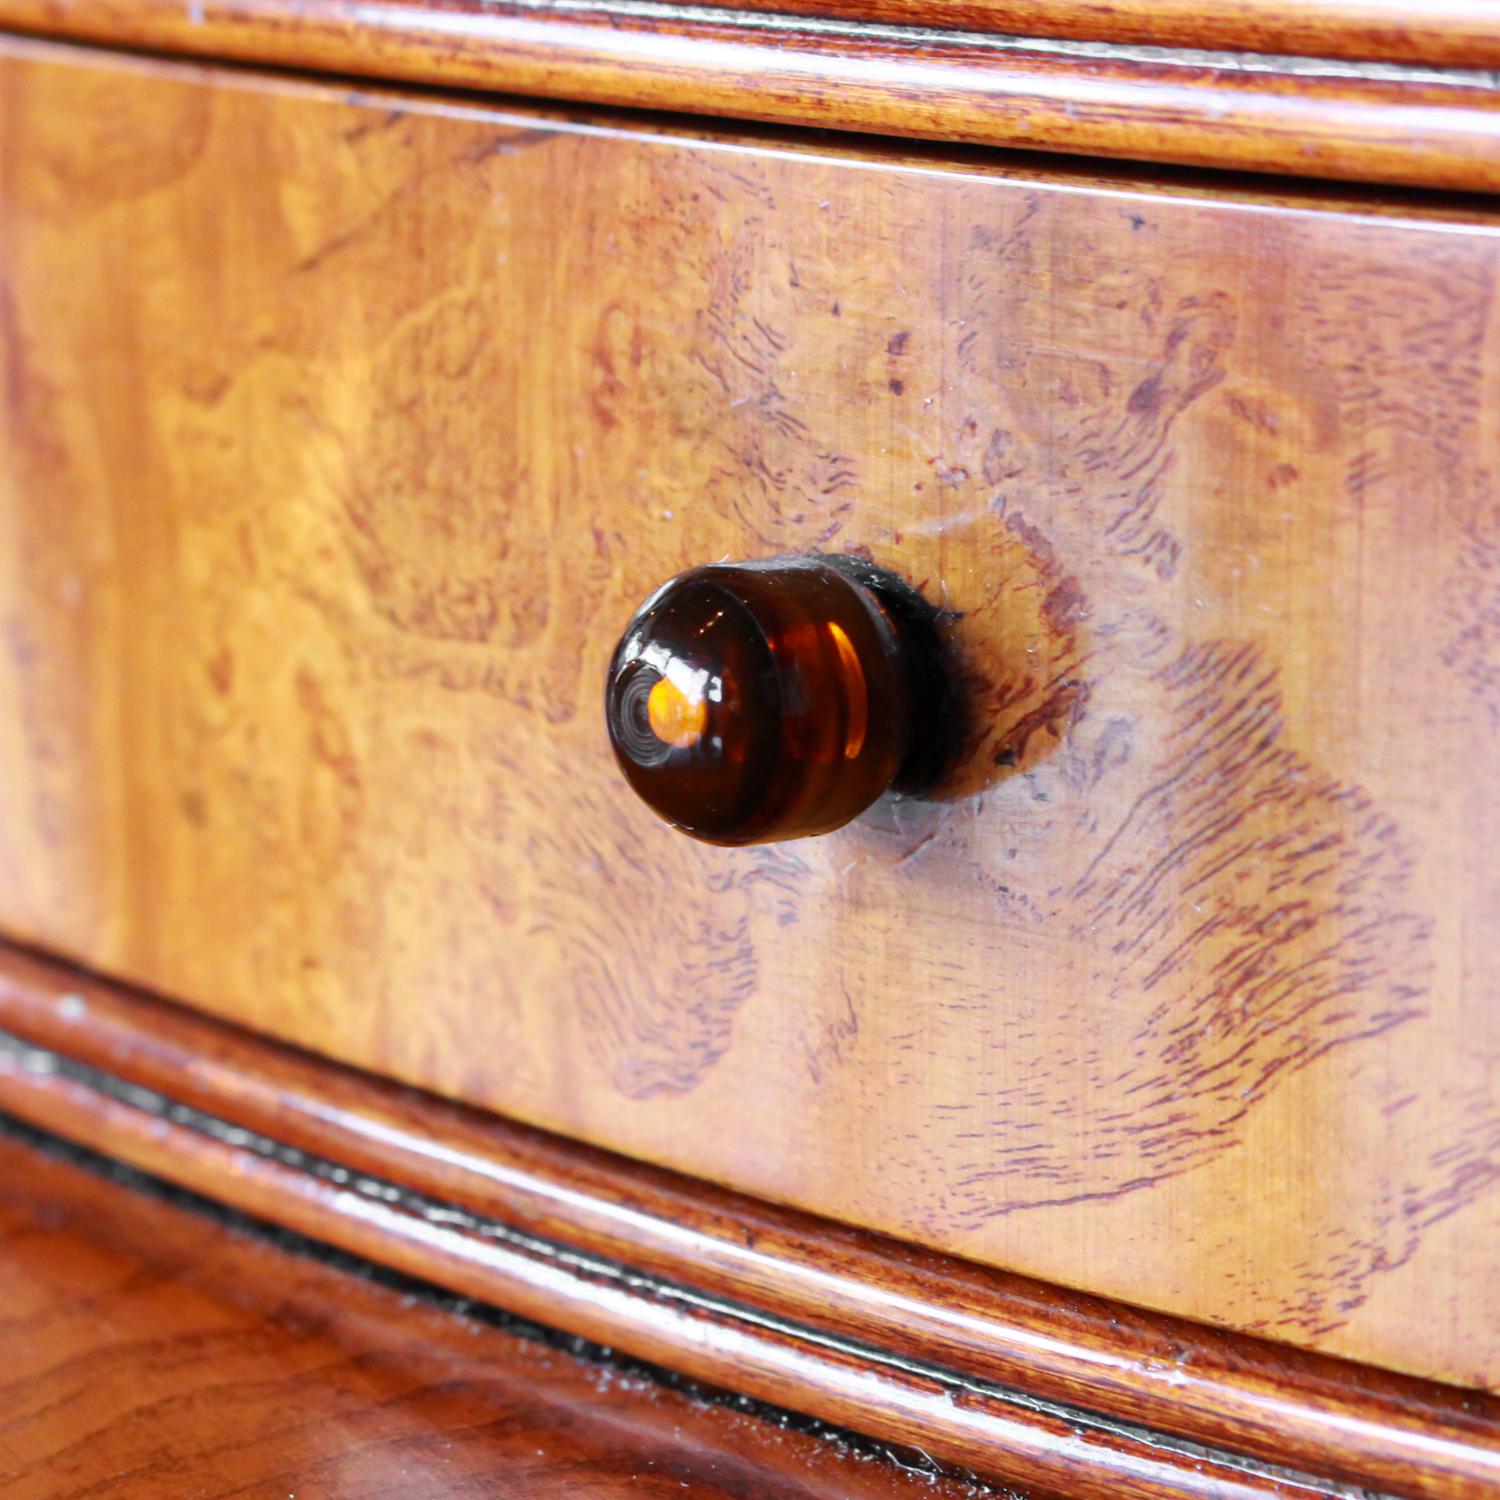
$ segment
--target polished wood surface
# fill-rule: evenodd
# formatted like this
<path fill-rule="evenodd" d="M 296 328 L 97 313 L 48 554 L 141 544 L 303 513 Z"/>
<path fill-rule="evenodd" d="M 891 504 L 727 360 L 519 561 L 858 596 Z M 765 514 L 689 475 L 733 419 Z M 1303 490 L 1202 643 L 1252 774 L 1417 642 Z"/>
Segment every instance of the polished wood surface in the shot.
<path fill-rule="evenodd" d="M 6 1103 L 28 1121 L 209 1197 L 412 1276 L 567 1330 L 752 1398 L 783 1403 L 792 1397 L 810 1414 L 993 1477 L 1087 1500 L 1309 1500 L 1326 1492 L 1318 1478 L 1163 1440 L 1153 1433 L 1122 1429 L 1072 1407 L 1041 1406 L 921 1362 L 881 1360 L 878 1353 L 684 1294 L 682 1290 L 514 1233 L 499 1221 L 477 1222 L 447 1205 L 409 1196 L 397 1184 L 354 1177 L 335 1163 L 320 1171 L 273 1141 L 251 1140 L 218 1122 L 185 1118 L 166 1100 L 148 1101 L 72 1073 L 57 1058 L 0 1047 Z M 1455 1492 L 1466 1497 L 1483 1493 L 1468 1484 Z"/>
<path fill-rule="evenodd" d="M 1182 1438 L 1301 1473 L 1405 1496 L 1486 1496 L 1500 1484 L 1500 1404 L 1496 1398 L 1427 1383 L 1140 1311 L 927 1252 L 720 1190 L 355 1073 L 51 962 L 0 952 L 0 1106 L 60 1129 L 293 1223 L 306 1223 L 295 1175 L 278 1196 L 261 1171 L 205 1173 L 204 1116 L 215 1134 L 296 1161 L 295 1152 L 380 1183 L 382 1200 L 448 1205 L 449 1221 L 495 1223 L 566 1252 L 569 1265 L 599 1257 L 635 1277 L 636 1302 L 607 1304 L 580 1284 L 555 1281 L 544 1300 L 515 1262 L 485 1261 L 481 1283 L 458 1283 L 507 1304 L 517 1297 L 565 1326 L 676 1362 L 713 1357 L 705 1377 L 737 1385 L 744 1379 L 743 1314 L 865 1351 L 869 1396 L 855 1409 L 826 1365 L 787 1362 L 757 1371 L 780 1403 L 910 1435 L 887 1424 L 910 1405 L 884 1374 L 893 1359 L 1001 1389 L 1086 1414 L 1081 1430 L 1126 1421 L 1154 1431 L 1155 1458 L 1146 1475 L 1160 1493 L 1196 1493 L 1223 1473 L 1161 1459 Z M 961 1451 L 999 1471 L 1078 1484 L 1079 1471 L 1038 1432 L 968 1431 Z M 386 1240 L 367 1223 L 360 1244 L 442 1280 L 453 1267 L 400 1232 Z M 650 1305 L 660 1285 L 684 1290 L 719 1316 L 684 1327 Z M 1099 1460 L 1106 1492 L 1121 1476 L 1118 1453 Z M 948 1437 L 916 1412 L 926 1446 Z M 161 1117 L 201 1127 L 160 1135 Z M 98 1095 L 104 1090 L 137 1107 L 121 1111 Z M 351 1214 L 320 1219 L 347 1234 Z M 686 1332 L 693 1348 L 671 1350 Z"/>
<path fill-rule="evenodd" d="M 1500 774 L 1493 567 L 1498 532 L 1496 221 L 1093 184 L 1016 168 L 686 138 L 99 58 L 71 63 L 18 51 L 0 72 L 5 383 L 0 473 L 0 927 L 355 1064 L 750 1192 L 1062 1284 L 1465 1385 L 1500 1386 L 1500 1115 L 1494 962 Z M 618 631 L 653 584 L 696 562 L 824 548 L 867 552 L 956 615 L 977 731 L 944 801 L 894 803 L 808 844 L 713 851 L 663 829 L 621 784 L 601 721 L 603 675 Z"/>
<path fill-rule="evenodd" d="M 819 18 L 808 20 L 674 4 L 493 4 L 485 0 L 178 0 L 0 0 L 0 27 L 83 40 L 335 73 L 850 131 L 1188 165 L 1486 192 L 1500 191 L 1500 87 L 1487 71 L 1397 71 L 1359 63 L 1295 64 L 1250 55 L 1132 54 L 1102 45 L 1064 44 Z"/>
<path fill-rule="evenodd" d="M 0 1318 L 0 1495 L 9 1500 L 104 1500 L 294 1496 L 301 1500 L 436 1500 L 479 1495 L 511 1500 L 568 1495 L 838 1500 L 982 1497 L 999 1491 L 930 1473 L 910 1473 L 869 1446 L 787 1425 L 664 1386 L 640 1368 L 587 1359 L 483 1319 L 420 1285 L 373 1281 L 355 1266 L 259 1237 L 251 1227 L 206 1216 L 184 1203 L 122 1185 L 24 1140 L 0 1134 L 0 1278 L 6 1288 Z"/>
<path fill-rule="evenodd" d="M 1218 48 L 1332 58 L 1385 59 L 1474 68 L 1500 65 L 1500 7 L 1492 0 L 735 0 L 738 7 L 788 12 L 821 14 L 1026 35 L 1191 48 Z"/>

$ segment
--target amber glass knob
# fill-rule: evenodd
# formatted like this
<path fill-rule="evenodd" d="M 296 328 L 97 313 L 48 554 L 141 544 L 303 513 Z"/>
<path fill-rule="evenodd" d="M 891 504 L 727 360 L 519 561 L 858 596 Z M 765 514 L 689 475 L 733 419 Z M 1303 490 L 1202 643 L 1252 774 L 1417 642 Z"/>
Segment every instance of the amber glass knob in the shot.
<path fill-rule="evenodd" d="M 667 582 L 644 603 L 626 628 L 610 666 L 606 692 L 607 728 L 620 766 L 634 790 L 667 822 L 700 839 L 730 846 L 829 832 L 857 816 L 892 785 L 912 757 L 921 692 L 922 650 L 901 588 L 891 577 L 852 559 L 818 557 L 698 567 Z"/>

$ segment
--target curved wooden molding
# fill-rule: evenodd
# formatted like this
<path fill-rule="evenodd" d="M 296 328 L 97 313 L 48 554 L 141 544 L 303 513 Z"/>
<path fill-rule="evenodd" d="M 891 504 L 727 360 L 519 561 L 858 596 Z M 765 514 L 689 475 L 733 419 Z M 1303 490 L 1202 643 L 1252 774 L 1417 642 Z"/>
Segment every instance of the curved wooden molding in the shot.
<path fill-rule="evenodd" d="M 14 1121 L 0 1118 L 0 1277 L 5 1287 L 3 1440 L 0 1444 L 0 1491 L 10 1500 L 94 1500 L 151 1496 L 405 1496 L 420 1500 L 551 1500 L 585 1491 L 589 1500 L 641 1500 L 642 1493 L 706 1500 L 1007 1500 L 1005 1495 L 843 1431 L 691 1383 L 656 1378 L 640 1364 L 503 1316 L 316 1244 L 258 1231 L 244 1217 Z"/>
<path fill-rule="evenodd" d="M 1133 53 L 1101 44 L 1060 42 L 631 0 L 515 0 L 505 6 L 478 0 L 229 0 L 110 0 L 68 7 L 49 0 L 0 0 L 0 26 L 76 40 L 416 82 L 937 140 L 1199 166 L 1476 191 L 1500 191 L 1500 92 L 1492 75 L 1216 53 Z"/>
<path fill-rule="evenodd" d="M 1500 10 L 1489 0 L 793 0 L 790 5 L 772 0 L 739 0 L 749 8 L 784 9 L 866 19 L 1064 38 L 1364 59 L 1382 59 L 1471 67 L 1500 65 Z"/>
<path fill-rule="evenodd" d="M 1500 1486 L 1500 1401 L 1208 1329 L 998 1273 L 696 1183 L 377 1080 L 37 958 L 3 949 L 0 964 L 0 1108 L 160 1176 L 374 1260 L 710 1381 L 1011 1481 L 1087 1497 L 1353 1495 L 1359 1486 L 1417 1497 L 1482 1497 Z"/>

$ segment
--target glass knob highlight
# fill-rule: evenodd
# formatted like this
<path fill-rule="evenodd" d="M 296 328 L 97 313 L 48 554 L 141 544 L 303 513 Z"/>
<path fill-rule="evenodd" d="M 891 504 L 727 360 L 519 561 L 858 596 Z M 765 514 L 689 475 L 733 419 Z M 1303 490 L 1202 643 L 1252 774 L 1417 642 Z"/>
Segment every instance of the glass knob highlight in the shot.
<path fill-rule="evenodd" d="M 660 817 L 690 835 L 716 844 L 735 845 L 790 839 L 834 830 L 860 814 L 909 770 L 920 735 L 917 716 L 926 695 L 923 670 L 935 667 L 924 648 L 920 601 L 896 579 L 855 559 L 811 557 L 697 567 L 665 583 L 636 612 L 613 655 L 606 687 L 606 723 L 617 760 L 629 784 Z"/>

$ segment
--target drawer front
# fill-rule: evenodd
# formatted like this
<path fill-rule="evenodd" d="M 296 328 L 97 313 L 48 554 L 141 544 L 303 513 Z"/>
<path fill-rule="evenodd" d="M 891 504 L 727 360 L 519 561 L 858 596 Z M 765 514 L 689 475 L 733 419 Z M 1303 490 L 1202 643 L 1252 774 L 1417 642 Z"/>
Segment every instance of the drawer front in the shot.
<path fill-rule="evenodd" d="M 1500 331 L 1495 220 L 1047 175 L 1001 158 L 964 165 L 771 142 L 710 140 L 11 46 L 0 64 L 0 286 L 6 399 L 0 438 L 0 925 L 33 942 L 341 1059 L 731 1185 L 1073 1286 L 1467 1383 L 1500 1382 L 1500 996 L 1494 956 L 1500 906 Z M 690 564 L 820 550 L 867 554 L 953 613 L 973 714 L 961 763 L 940 798 L 889 802 L 825 838 L 732 851 L 660 827 L 619 780 L 602 724 L 602 680 L 618 632 L 652 586 Z"/>

